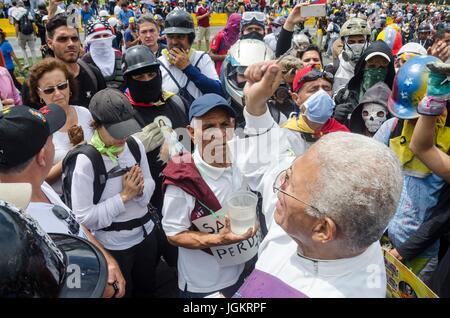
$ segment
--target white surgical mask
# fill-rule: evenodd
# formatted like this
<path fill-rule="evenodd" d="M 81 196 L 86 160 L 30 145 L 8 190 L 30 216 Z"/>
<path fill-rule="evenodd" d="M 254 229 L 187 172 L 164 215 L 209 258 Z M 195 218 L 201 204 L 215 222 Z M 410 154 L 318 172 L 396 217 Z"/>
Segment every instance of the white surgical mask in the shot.
<path fill-rule="evenodd" d="M 365 125 L 369 132 L 374 133 L 377 131 L 386 120 L 386 118 L 387 120 L 385 107 L 382 106 L 377 104 L 364 104 L 362 110 L 362 117 L 364 121 Z"/>

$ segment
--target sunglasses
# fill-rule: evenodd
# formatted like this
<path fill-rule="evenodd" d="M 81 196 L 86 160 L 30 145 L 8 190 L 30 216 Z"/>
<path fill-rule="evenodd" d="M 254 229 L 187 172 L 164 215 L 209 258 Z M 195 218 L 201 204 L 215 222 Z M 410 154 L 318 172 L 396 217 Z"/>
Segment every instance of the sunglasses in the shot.
<path fill-rule="evenodd" d="M 80 230 L 80 226 L 75 219 L 76 218 L 67 211 L 67 210 L 60 206 L 56 205 L 54 205 L 52 209 L 52 211 L 57 218 L 64 221 L 67 225 L 71 234 L 76 235 L 78 235 Z"/>
<path fill-rule="evenodd" d="M 67 81 L 58 84 L 54 86 L 49 87 L 42 89 L 38 87 L 38 90 L 43 93 L 47 95 L 53 94 L 57 88 L 58 92 L 59 91 L 65 90 L 68 86 L 68 80 L 65 80 Z"/>
<path fill-rule="evenodd" d="M 334 77 L 332 73 L 326 71 L 322 71 L 315 69 L 314 69 L 302 77 L 301 77 L 297 83 L 297 85 L 298 87 L 300 83 L 311 82 L 309 81 L 314 81 L 320 78 L 323 78 L 331 83 L 333 83 Z"/>

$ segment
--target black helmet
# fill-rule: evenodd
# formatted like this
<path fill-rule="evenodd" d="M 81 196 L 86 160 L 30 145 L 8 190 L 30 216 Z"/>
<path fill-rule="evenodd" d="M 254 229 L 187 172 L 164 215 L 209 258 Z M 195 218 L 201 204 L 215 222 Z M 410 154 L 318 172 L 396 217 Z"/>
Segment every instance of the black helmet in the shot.
<path fill-rule="evenodd" d="M 2 252 L 0 259 L 0 298 L 45 297 L 101 297 L 107 282 L 107 266 L 103 255 L 90 243 L 83 239 L 65 234 L 46 234 L 35 220 L 22 211 L 0 199 L 0 248 Z"/>
<path fill-rule="evenodd" d="M 195 33 L 193 20 L 190 14 L 184 11 L 178 10 L 173 10 L 166 16 L 164 30 L 164 34 L 186 34 Z"/>
<path fill-rule="evenodd" d="M 422 22 L 419 27 L 418 30 L 419 33 L 427 33 L 431 32 L 431 28 L 430 24 L 426 22 Z"/>
<path fill-rule="evenodd" d="M 142 45 L 138 45 L 127 49 L 122 58 L 122 71 L 124 76 L 129 75 L 132 73 L 141 73 L 146 70 L 152 69 L 159 70 L 159 63 L 155 55 L 154 55 L 149 47 Z"/>

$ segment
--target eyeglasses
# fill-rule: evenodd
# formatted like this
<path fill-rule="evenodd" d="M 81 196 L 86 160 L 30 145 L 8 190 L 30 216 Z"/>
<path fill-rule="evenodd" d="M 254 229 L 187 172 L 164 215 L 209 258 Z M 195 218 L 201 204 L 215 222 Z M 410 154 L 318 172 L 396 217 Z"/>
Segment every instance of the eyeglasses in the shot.
<path fill-rule="evenodd" d="M 287 171 L 290 170 L 292 171 L 292 167 L 289 168 L 280 172 L 276 178 L 273 184 L 273 191 L 276 195 L 279 191 L 280 192 L 296 200 L 313 209 L 319 213 L 322 214 L 319 209 L 309 204 L 302 200 L 297 198 L 291 194 L 281 189 L 289 180 L 289 175 L 288 177 Z"/>
<path fill-rule="evenodd" d="M 42 89 L 38 87 L 38 90 L 42 92 L 47 95 L 53 94 L 57 88 L 58 92 L 59 91 L 65 90 L 68 86 L 68 80 L 65 81 L 54 86 L 52 86 Z"/>
<path fill-rule="evenodd" d="M 265 14 L 262 12 L 252 11 L 248 11 L 250 12 L 244 12 L 242 16 L 242 21 L 249 22 L 253 20 L 263 23 L 265 22 Z"/>
<path fill-rule="evenodd" d="M 76 218 L 64 208 L 60 206 L 56 205 L 54 205 L 52 209 L 52 211 L 57 218 L 64 221 L 67 225 L 71 234 L 76 235 L 78 235 L 80 230 L 80 226 L 78 222 L 74 219 Z"/>
<path fill-rule="evenodd" d="M 313 70 L 309 72 L 299 79 L 297 83 L 297 87 L 299 87 L 297 90 L 298 91 L 300 87 L 300 83 L 311 82 L 309 81 L 314 81 L 320 78 L 323 78 L 331 83 L 333 83 L 334 77 L 332 73 L 325 71 L 321 71 L 317 69 L 313 69 Z"/>

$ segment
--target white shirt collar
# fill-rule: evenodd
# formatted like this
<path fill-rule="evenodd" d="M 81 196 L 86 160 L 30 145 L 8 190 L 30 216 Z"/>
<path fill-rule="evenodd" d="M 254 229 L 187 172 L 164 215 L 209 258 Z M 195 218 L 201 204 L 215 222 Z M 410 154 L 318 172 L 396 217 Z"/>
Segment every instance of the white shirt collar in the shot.
<path fill-rule="evenodd" d="M 301 266 L 314 275 L 325 276 L 340 276 L 350 272 L 353 272 L 360 269 L 368 264 L 372 260 L 374 264 L 378 264 L 378 256 L 381 251 L 381 247 L 379 242 L 375 242 L 367 248 L 363 253 L 354 257 L 334 260 L 321 260 L 309 258 L 304 256 L 298 252 L 296 254 L 296 260 Z M 380 252 L 376 253 L 378 249 Z"/>
<path fill-rule="evenodd" d="M 205 162 L 202 158 L 198 150 L 198 148 L 197 147 L 194 151 L 193 155 L 193 159 L 196 166 L 200 172 L 201 176 L 205 175 L 214 180 L 218 180 L 225 172 L 232 172 L 232 168 L 231 167 L 225 168 L 214 167 Z"/>

